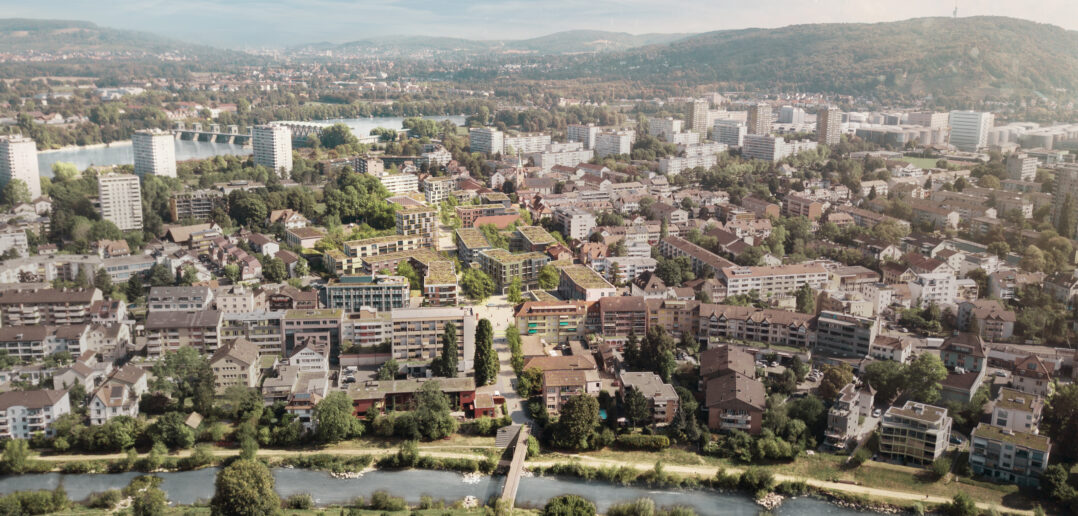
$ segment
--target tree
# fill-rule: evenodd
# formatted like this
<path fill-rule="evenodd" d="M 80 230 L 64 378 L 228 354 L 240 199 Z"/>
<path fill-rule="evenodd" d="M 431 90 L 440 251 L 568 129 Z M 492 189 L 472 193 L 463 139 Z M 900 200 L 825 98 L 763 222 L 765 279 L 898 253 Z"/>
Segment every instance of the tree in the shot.
<path fill-rule="evenodd" d="M 239 265 L 235 264 L 227 264 L 223 269 L 224 275 L 232 284 L 238 283 L 241 279 L 242 274 Z"/>
<path fill-rule="evenodd" d="M 1065 197 L 1059 212 L 1060 215 L 1056 225 L 1057 233 L 1068 238 L 1075 235 L 1076 223 L 1078 223 L 1076 217 L 1074 200 L 1072 194 L 1067 193 Z"/>
<path fill-rule="evenodd" d="M 627 388 L 623 401 L 625 417 L 634 428 L 651 420 L 651 403 L 640 391 L 634 388 Z"/>
<path fill-rule="evenodd" d="M 877 390 L 877 398 L 882 401 L 891 401 L 905 388 L 907 378 L 906 365 L 902 363 L 888 360 L 870 362 L 865 368 L 864 381 Z"/>
<path fill-rule="evenodd" d="M 993 254 L 1000 258 L 1000 259 L 1004 259 L 1010 251 L 1010 246 L 1004 241 L 997 241 L 989 244 L 987 249 L 989 253 Z"/>
<path fill-rule="evenodd" d="M 65 183 L 79 178 L 82 174 L 74 164 L 69 162 L 57 162 L 52 165 L 51 169 L 53 173 L 53 181 L 61 183 Z"/>
<path fill-rule="evenodd" d="M 599 423 L 599 408 L 597 399 L 587 394 L 579 394 L 571 397 L 563 403 L 557 425 L 555 429 L 555 440 L 561 447 L 576 449 L 584 449 L 588 447 L 588 440 L 595 428 Z"/>
<path fill-rule="evenodd" d="M 137 493 L 133 498 L 131 507 L 133 516 L 164 516 L 167 505 L 167 500 L 165 492 L 157 487 L 151 486 Z"/>
<path fill-rule="evenodd" d="M 1048 400 L 1043 412 L 1042 426 L 1044 433 L 1057 442 L 1066 442 L 1078 434 L 1078 385 L 1072 384 L 1060 385 L 1055 394 Z M 1078 446 L 1062 446 L 1057 449 L 1057 453 L 1070 460 L 1078 459 Z"/>
<path fill-rule="evenodd" d="M 207 359 L 195 347 L 185 346 L 174 351 L 166 352 L 163 359 L 154 364 L 151 370 L 153 378 L 151 388 L 156 391 L 170 396 L 182 410 L 189 402 L 192 409 L 204 414 L 208 413 L 212 408 L 214 392 L 214 375 Z"/>
<path fill-rule="evenodd" d="M 495 289 L 494 281 L 484 272 L 478 269 L 473 268 L 469 268 L 464 271 L 461 279 L 460 284 L 462 290 L 468 297 L 477 302 L 481 302 L 493 294 Z"/>
<path fill-rule="evenodd" d="M 20 179 L 11 179 L 4 186 L 0 194 L 0 198 L 5 205 L 12 207 L 22 203 L 27 203 L 32 200 L 30 190 L 26 183 Z"/>
<path fill-rule="evenodd" d="M 322 129 L 319 133 L 319 139 L 322 147 L 329 149 L 334 149 L 341 145 L 353 145 L 358 143 L 358 139 L 354 135 L 349 127 L 343 123 L 337 123 L 329 127 Z"/>
<path fill-rule="evenodd" d="M 407 261 L 402 261 L 397 265 L 396 274 L 405 278 L 409 281 L 409 288 L 412 290 L 422 290 L 422 282 L 415 268 Z"/>
<path fill-rule="evenodd" d="M 496 382 L 500 366 L 498 357 L 493 348 L 493 333 L 492 326 L 489 320 L 484 318 L 479 321 L 476 328 L 474 361 L 475 379 L 477 386 L 487 385 Z"/>
<path fill-rule="evenodd" d="M 432 381 L 424 384 L 416 396 L 416 408 L 414 412 L 414 419 L 421 435 L 430 440 L 441 439 L 453 433 L 457 427 L 457 422 L 451 415 L 450 402 L 449 397 L 441 390 L 437 381 Z"/>
<path fill-rule="evenodd" d="M 148 427 L 146 432 L 152 441 L 163 444 L 171 448 L 180 449 L 190 448 L 195 443 L 195 436 L 193 431 L 185 422 L 186 417 L 184 413 L 178 412 L 170 412 L 156 419 L 153 424 Z"/>
<path fill-rule="evenodd" d="M 853 380 L 853 373 L 851 367 L 845 364 L 825 366 L 823 377 L 817 391 L 820 397 L 826 400 L 834 399 L 842 388 Z"/>
<path fill-rule="evenodd" d="M 543 370 L 536 367 L 532 367 L 523 370 L 519 376 L 517 390 L 522 397 L 528 398 L 540 394 L 542 388 L 543 378 Z"/>
<path fill-rule="evenodd" d="M 551 290 L 557 288 L 560 277 L 560 270 L 551 264 L 547 264 L 540 269 L 537 280 L 539 288 L 543 290 Z"/>
<path fill-rule="evenodd" d="M 976 516 L 980 514 L 980 510 L 978 509 L 974 500 L 967 493 L 961 492 L 954 496 L 950 504 L 943 507 L 946 514 L 953 516 Z"/>
<path fill-rule="evenodd" d="M 156 263 L 151 267 L 149 275 L 151 286 L 172 286 L 175 282 L 175 275 L 166 264 Z"/>
<path fill-rule="evenodd" d="M 520 278 L 514 278 L 508 287 L 507 292 L 507 300 L 511 303 L 515 305 L 523 302 L 521 281 Z"/>
<path fill-rule="evenodd" d="M 124 292 L 129 302 L 133 302 L 142 296 L 144 287 L 141 277 L 137 275 L 133 275 L 124 285 Z"/>
<path fill-rule="evenodd" d="M 458 370 L 458 354 L 459 352 L 455 324 L 445 324 L 441 338 L 442 346 L 441 353 L 432 364 L 432 371 L 435 376 L 451 378 L 456 377 Z"/>
<path fill-rule="evenodd" d="M 24 439 L 12 439 L 5 443 L 3 455 L 0 459 L 0 473 L 9 474 L 20 474 L 26 471 L 30 463 L 29 441 Z"/>
<path fill-rule="evenodd" d="M 931 353 L 922 353 L 915 358 L 907 368 L 906 391 L 910 398 L 925 403 L 932 403 L 938 400 L 941 394 L 941 381 L 947 377 L 947 370 L 939 356 Z"/>
<path fill-rule="evenodd" d="M 379 368 L 377 372 L 377 379 L 381 381 L 393 380 L 399 370 L 399 366 L 395 359 L 391 358 Z"/>
<path fill-rule="evenodd" d="M 596 516 L 596 507 L 593 503 L 578 495 L 567 494 L 558 496 L 550 499 L 544 507 L 542 512 L 542 516 Z"/>
<path fill-rule="evenodd" d="M 1019 266 L 1024 269 L 1031 272 L 1036 272 L 1045 270 L 1046 266 L 1046 261 L 1044 253 L 1040 248 L 1034 245 L 1030 244 L 1026 248 L 1021 259 Z"/>
<path fill-rule="evenodd" d="M 796 300 L 796 308 L 797 312 L 808 314 L 813 314 L 815 311 L 815 292 L 808 284 L 804 284 L 795 292 Z"/>
<path fill-rule="evenodd" d="M 262 276 L 268 281 L 276 283 L 285 281 L 288 277 L 287 267 L 280 258 L 274 257 L 265 260 L 262 264 Z"/>
<path fill-rule="evenodd" d="M 266 466 L 260 462 L 248 459 L 240 459 L 227 466 L 218 473 L 215 483 L 215 492 L 210 504 L 212 516 L 259 516 L 279 513 L 280 501 L 274 489 L 274 478 Z"/>
<path fill-rule="evenodd" d="M 336 443 L 360 435 L 362 431 L 362 426 L 358 418 L 354 414 L 354 409 L 350 397 L 344 391 L 335 391 L 326 396 L 314 407 L 314 419 L 317 423 L 316 434 L 320 441 L 327 443 Z"/>
<path fill-rule="evenodd" d="M 111 277 L 106 269 L 103 267 L 98 269 L 95 273 L 93 281 L 93 286 L 101 291 L 106 295 L 112 292 L 113 286 Z"/>

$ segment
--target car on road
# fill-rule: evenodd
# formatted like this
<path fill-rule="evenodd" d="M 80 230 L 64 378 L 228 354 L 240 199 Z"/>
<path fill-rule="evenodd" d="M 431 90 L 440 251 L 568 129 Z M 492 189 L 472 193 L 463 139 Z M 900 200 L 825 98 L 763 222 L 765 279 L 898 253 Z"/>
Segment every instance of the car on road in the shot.
<path fill-rule="evenodd" d="M 877 408 L 873 410 L 872 415 L 873 417 L 877 417 L 877 418 L 881 416 L 881 410 Z"/>

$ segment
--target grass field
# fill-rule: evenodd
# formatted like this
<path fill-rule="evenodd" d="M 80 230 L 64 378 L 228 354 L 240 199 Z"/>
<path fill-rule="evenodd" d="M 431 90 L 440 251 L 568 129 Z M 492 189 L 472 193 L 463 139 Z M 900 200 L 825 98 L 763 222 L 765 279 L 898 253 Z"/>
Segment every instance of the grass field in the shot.
<path fill-rule="evenodd" d="M 925 168 L 935 168 L 937 163 L 938 159 L 934 158 L 929 158 L 909 157 L 905 156 L 896 160 L 910 163 L 918 167 Z"/>

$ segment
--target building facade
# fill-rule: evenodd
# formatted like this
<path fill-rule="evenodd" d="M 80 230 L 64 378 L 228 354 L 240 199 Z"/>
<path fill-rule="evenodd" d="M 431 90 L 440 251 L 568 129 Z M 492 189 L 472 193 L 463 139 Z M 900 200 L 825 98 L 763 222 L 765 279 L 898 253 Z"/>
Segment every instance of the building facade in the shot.
<path fill-rule="evenodd" d="M 140 176 L 153 175 L 167 177 L 177 177 L 174 135 L 170 132 L 154 129 L 136 131 L 132 136 L 132 143 L 134 158 L 134 170 L 136 175 Z"/>

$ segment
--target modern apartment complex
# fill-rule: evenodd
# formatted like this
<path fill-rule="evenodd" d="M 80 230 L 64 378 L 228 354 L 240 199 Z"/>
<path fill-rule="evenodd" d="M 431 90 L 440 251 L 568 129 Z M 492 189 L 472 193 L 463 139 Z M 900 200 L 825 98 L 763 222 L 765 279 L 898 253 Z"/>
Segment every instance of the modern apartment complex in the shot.
<path fill-rule="evenodd" d="M 28 439 L 35 434 L 41 433 L 47 436 L 55 435 L 51 427 L 54 421 L 71 411 L 70 400 L 67 390 L 56 390 L 41 389 L 26 391 L 12 391 L 0 393 L 0 439 Z"/>
<path fill-rule="evenodd" d="M 597 138 L 601 131 L 601 127 L 591 124 L 571 124 L 567 126 L 567 141 L 572 142 L 581 142 L 585 149 L 595 149 L 597 146 Z"/>
<path fill-rule="evenodd" d="M 720 277 L 725 280 L 727 291 L 725 295 L 732 296 L 749 293 L 755 290 L 762 299 L 778 295 L 788 295 L 805 285 L 817 290 L 822 290 L 828 281 L 828 275 L 826 269 L 821 265 L 810 265 L 799 264 L 769 267 L 723 267 Z"/>
<path fill-rule="evenodd" d="M 497 292 L 504 292 L 515 279 L 519 279 L 523 290 L 529 290 L 537 287 L 539 270 L 549 262 L 549 256 L 539 252 L 511 253 L 499 247 L 479 252 L 476 260 L 482 270 L 494 280 Z"/>
<path fill-rule="evenodd" d="M 471 307 L 441 307 L 439 308 L 404 308 L 391 310 L 392 330 L 392 357 L 409 368 L 413 364 L 419 368 L 424 368 L 441 353 L 441 338 L 447 324 L 455 324 L 458 344 L 458 370 L 465 371 L 472 369 L 474 365 L 475 330 L 477 321 Z"/>
<path fill-rule="evenodd" d="M 175 149 L 175 141 L 173 133 L 156 129 L 136 131 L 132 136 L 132 143 L 134 158 L 134 166 L 135 174 L 139 176 L 153 175 L 168 177 L 177 177 Z"/>
<path fill-rule="evenodd" d="M 748 132 L 747 126 L 742 122 L 734 120 L 716 120 L 713 127 L 713 139 L 718 142 L 726 145 L 729 147 L 736 147 L 740 148 L 743 145 L 745 136 Z"/>
<path fill-rule="evenodd" d="M 756 134 L 750 133 L 745 136 L 741 154 L 747 158 L 758 159 L 773 162 L 777 162 L 788 156 L 794 155 L 804 151 L 817 149 L 817 142 L 804 140 L 787 142 L 783 137 L 772 136 L 765 134 Z"/>
<path fill-rule="evenodd" d="M 893 406 L 886 411 L 881 422 L 879 453 L 882 457 L 910 464 L 922 465 L 931 463 L 941 456 L 946 450 L 950 436 L 952 421 L 947 409 L 908 400 L 903 407 Z"/>
<path fill-rule="evenodd" d="M 821 311 L 817 319 L 816 330 L 816 350 L 835 355 L 846 357 L 865 357 L 869 355 L 871 347 L 878 333 L 879 325 L 876 319 L 828 311 Z"/>
<path fill-rule="evenodd" d="M 753 135 L 765 135 L 769 134 L 771 130 L 772 120 L 771 105 L 764 103 L 757 103 L 748 107 L 747 124 L 748 134 Z"/>
<path fill-rule="evenodd" d="M 141 230 L 143 226 L 143 217 L 141 191 L 139 177 L 134 175 L 113 173 L 100 176 L 98 180 L 98 193 L 102 217 L 106 220 L 112 222 L 122 231 Z M 173 143 L 170 138 L 169 143 Z"/>
<path fill-rule="evenodd" d="M 594 148 L 596 156 L 600 158 L 616 155 L 627 155 L 631 153 L 632 144 L 635 138 L 635 132 L 631 130 L 624 130 L 620 131 L 613 131 L 601 132 L 596 136 Z"/>
<path fill-rule="evenodd" d="M 292 132 L 287 126 L 270 124 L 255 126 L 252 130 L 253 159 L 256 164 L 261 165 L 283 177 L 288 177 L 293 168 L 292 153 Z"/>
<path fill-rule="evenodd" d="M 536 301 L 523 303 L 515 314 L 516 325 L 521 335 L 534 335 L 551 343 L 566 343 L 571 339 L 580 337 L 584 335 L 588 309 L 588 303 L 581 301 Z"/>
<path fill-rule="evenodd" d="M 838 144 L 841 140 L 841 122 L 842 114 L 835 106 L 825 106 L 817 112 L 816 132 L 817 142 L 822 145 L 833 145 Z"/>
<path fill-rule="evenodd" d="M 1039 478 L 1044 473 L 1048 464 L 1051 445 L 1049 437 L 1025 432 L 1017 432 L 991 425 L 981 423 L 974 430 L 971 436 L 971 445 L 969 455 L 969 464 L 974 473 L 1001 482 L 1015 483 L 1020 486 L 1037 487 L 1041 484 Z"/>
<path fill-rule="evenodd" d="M 988 134 L 994 123 L 994 114 L 986 112 L 966 111 L 950 111 L 950 118 L 951 133 L 950 138 L 951 144 L 963 152 L 975 152 L 986 147 L 988 142 Z"/>
<path fill-rule="evenodd" d="M 103 299 L 101 291 L 95 288 L 87 289 L 48 289 L 20 289 L 0 291 L 0 316 L 2 316 L 2 326 L 83 324 L 92 322 L 92 304 Z"/>
<path fill-rule="evenodd" d="M 31 199 L 36 199 L 42 195 L 39 173 L 36 144 L 32 139 L 19 135 L 12 135 L 8 136 L 0 136 L 0 189 L 13 179 L 22 180 L 28 187 Z"/>
<path fill-rule="evenodd" d="M 437 215 L 437 211 L 427 206 L 411 206 L 398 209 L 394 214 L 396 230 L 399 235 L 416 236 L 420 239 L 419 243 L 421 247 L 434 247 L 434 235 Z"/>
<path fill-rule="evenodd" d="M 407 306 L 409 298 L 409 282 L 406 278 L 399 276 L 369 275 L 343 275 L 337 280 L 332 280 L 321 288 L 320 293 L 322 306 L 328 308 L 342 308 L 349 313 L 357 311 L 362 307 L 369 307 L 380 311 L 384 311 Z"/>
<path fill-rule="evenodd" d="M 479 127 L 469 129 L 469 147 L 472 152 L 480 152 L 490 155 L 503 152 L 505 144 L 504 139 L 504 133 L 497 129 L 485 127 Z"/>
<path fill-rule="evenodd" d="M 201 222 L 211 219 L 214 208 L 219 207 L 224 208 L 227 201 L 221 192 L 217 190 L 202 189 L 192 191 L 176 192 L 171 195 L 169 201 L 170 214 L 172 222 L 178 222 L 188 219 Z"/>

